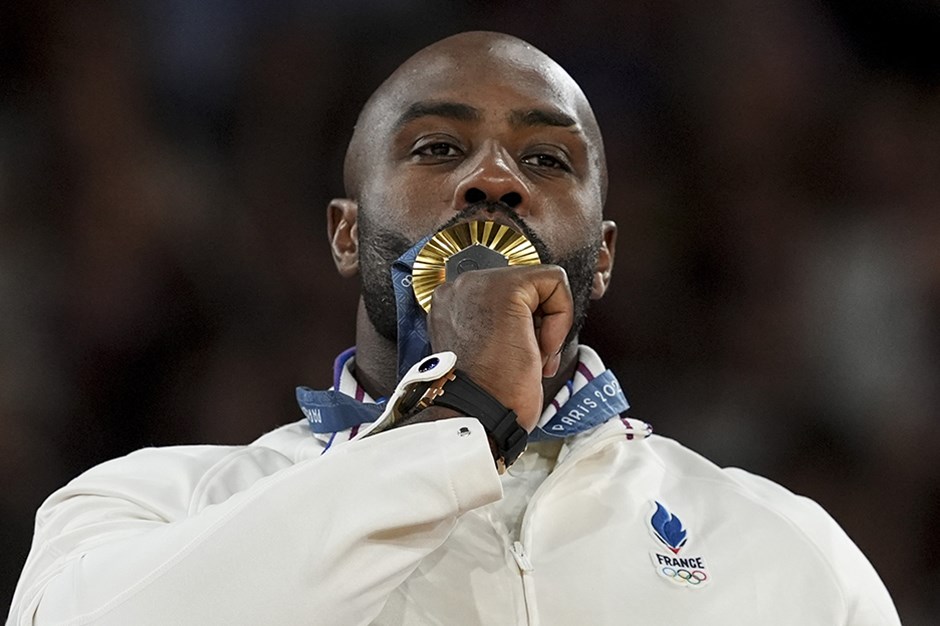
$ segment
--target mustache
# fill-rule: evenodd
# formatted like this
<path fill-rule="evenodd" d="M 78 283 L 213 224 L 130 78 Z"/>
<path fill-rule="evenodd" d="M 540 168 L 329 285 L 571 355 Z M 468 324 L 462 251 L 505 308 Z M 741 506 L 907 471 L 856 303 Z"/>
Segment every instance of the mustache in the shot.
<path fill-rule="evenodd" d="M 482 201 L 469 204 L 429 234 L 435 234 L 459 223 L 471 221 L 485 221 L 495 215 L 502 215 L 533 244 L 543 264 L 558 264 L 559 260 L 552 255 L 545 243 L 513 208 L 501 202 Z M 362 244 L 360 251 L 367 265 L 374 262 L 388 266 L 417 243 L 397 231 L 376 227 L 368 218 L 364 212 L 359 222 L 361 226 L 360 240 Z"/>
<path fill-rule="evenodd" d="M 459 223 L 471 221 L 487 221 L 487 215 L 501 214 L 507 218 L 533 245 L 538 253 L 542 263 L 551 264 L 556 263 L 546 244 L 514 209 L 505 203 L 490 201 L 480 201 L 469 205 L 460 211 L 452 218 L 438 228 L 435 234 Z"/>

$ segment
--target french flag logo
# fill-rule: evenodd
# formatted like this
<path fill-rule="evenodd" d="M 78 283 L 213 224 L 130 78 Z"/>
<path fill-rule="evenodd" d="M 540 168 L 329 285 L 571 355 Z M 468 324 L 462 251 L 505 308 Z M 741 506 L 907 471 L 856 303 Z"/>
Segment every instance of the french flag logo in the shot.
<path fill-rule="evenodd" d="M 675 554 L 678 554 L 687 541 L 687 533 L 678 517 L 669 512 L 662 504 L 656 501 L 656 510 L 650 520 L 651 526 L 656 537 L 670 550 Z"/>

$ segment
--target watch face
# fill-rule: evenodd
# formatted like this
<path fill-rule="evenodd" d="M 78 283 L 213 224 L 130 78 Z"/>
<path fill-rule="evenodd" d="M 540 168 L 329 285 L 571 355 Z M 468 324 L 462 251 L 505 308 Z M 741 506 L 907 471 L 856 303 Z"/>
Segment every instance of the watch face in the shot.
<path fill-rule="evenodd" d="M 430 308 L 433 292 L 436 287 L 465 271 L 512 265 L 538 265 L 541 261 L 532 243 L 517 231 L 507 226 L 488 221 L 474 221 L 455 225 L 434 235 L 416 256 L 412 273 L 413 287 L 417 301 L 428 312 Z"/>

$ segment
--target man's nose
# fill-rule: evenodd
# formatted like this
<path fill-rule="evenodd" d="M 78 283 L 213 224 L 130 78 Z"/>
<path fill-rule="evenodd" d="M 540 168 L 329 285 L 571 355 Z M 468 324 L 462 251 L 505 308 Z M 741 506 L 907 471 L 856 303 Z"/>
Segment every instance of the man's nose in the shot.
<path fill-rule="evenodd" d="M 479 158 L 471 162 L 471 169 L 460 182 L 455 190 L 454 205 L 458 211 L 469 204 L 485 201 L 503 203 L 521 214 L 527 214 L 529 203 L 529 191 L 520 171 L 511 158 L 504 150 L 498 147 L 490 147 L 481 154 Z"/>

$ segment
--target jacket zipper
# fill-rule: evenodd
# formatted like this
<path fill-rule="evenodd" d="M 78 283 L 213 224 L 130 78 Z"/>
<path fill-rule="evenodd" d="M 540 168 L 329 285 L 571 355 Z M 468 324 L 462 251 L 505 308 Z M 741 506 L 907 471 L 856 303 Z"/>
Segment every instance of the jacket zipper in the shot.
<path fill-rule="evenodd" d="M 601 435 L 598 440 L 583 446 L 564 459 L 555 468 L 536 490 L 526 508 L 521 525 L 519 540 L 514 542 L 510 550 L 521 573 L 523 585 L 523 591 L 529 626 L 537 626 L 540 622 L 536 602 L 533 573 L 534 567 L 530 559 L 528 550 L 526 549 L 530 516 L 541 494 L 549 489 L 551 483 L 555 482 L 581 459 L 600 450 L 616 440 L 622 440 L 626 434 L 622 431 L 618 430 L 607 434 Z"/>
<path fill-rule="evenodd" d="M 510 549 L 522 576 L 523 592 L 526 607 L 527 621 L 530 626 L 535 626 L 539 623 L 532 577 L 532 573 L 534 568 L 526 553 L 525 546 L 519 541 L 515 541 Z"/>

